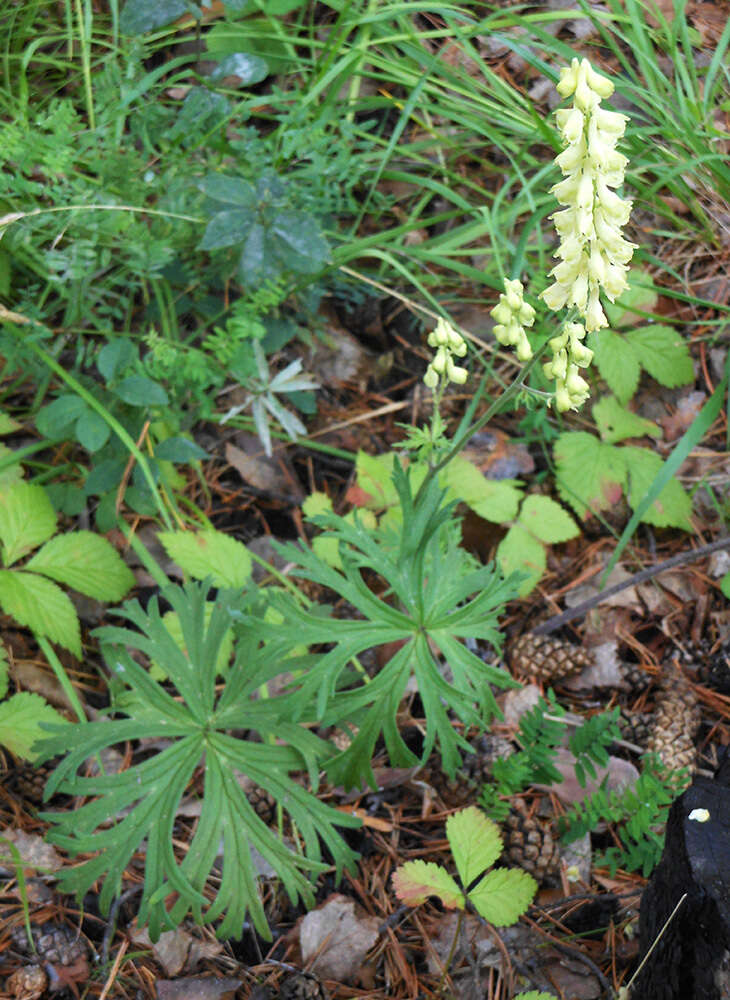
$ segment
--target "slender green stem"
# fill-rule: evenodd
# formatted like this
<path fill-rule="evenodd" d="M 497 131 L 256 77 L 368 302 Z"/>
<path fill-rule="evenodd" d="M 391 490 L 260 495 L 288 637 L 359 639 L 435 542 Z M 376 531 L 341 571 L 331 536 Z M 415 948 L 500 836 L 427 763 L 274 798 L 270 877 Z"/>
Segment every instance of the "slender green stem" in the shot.
<path fill-rule="evenodd" d="M 62 688 L 80 723 L 85 723 L 87 719 L 79 698 L 64 668 L 48 640 L 44 637 L 36 634 L 36 639 L 40 648 L 44 654 Z"/>
<path fill-rule="evenodd" d="M 544 349 L 540 348 L 535 353 L 530 361 L 526 363 L 519 375 L 505 391 L 493 401 L 486 411 L 479 419 L 462 430 L 453 441 L 449 450 L 437 463 L 430 467 L 415 497 L 414 504 L 417 506 L 430 482 L 463 448 L 471 437 L 482 428 L 513 399 L 524 389 L 524 382 L 531 371 L 537 364 Z"/>
<path fill-rule="evenodd" d="M 83 74 L 85 98 L 90 130 L 95 130 L 95 116 L 91 76 L 90 41 L 88 33 L 88 25 L 85 12 L 82 6 L 82 0 L 76 0 L 76 8 Z"/>

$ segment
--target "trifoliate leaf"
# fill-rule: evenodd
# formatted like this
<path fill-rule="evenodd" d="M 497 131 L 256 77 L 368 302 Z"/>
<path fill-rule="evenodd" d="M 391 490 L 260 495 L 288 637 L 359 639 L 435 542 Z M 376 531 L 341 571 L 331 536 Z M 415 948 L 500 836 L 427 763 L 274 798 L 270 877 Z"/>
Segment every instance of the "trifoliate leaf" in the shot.
<path fill-rule="evenodd" d="M 620 402 L 625 403 L 632 397 L 638 385 L 641 365 L 633 350 L 628 348 L 624 337 L 608 329 L 603 329 L 589 336 L 589 346 L 594 352 L 594 362 L 600 374 Z"/>
<path fill-rule="evenodd" d="M 55 724 L 67 724 L 67 721 L 38 694 L 27 692 L 20 692 L 0 704 L 0 745 L 8 748 L 16 755 L 32 762 L 36 756 L 31 749 L 37 740 L 48 738 L 48 732 L 40 727 L 42 723 Z"/>
<path fill-rule="evenodd" d="M 245 586 L 250 577 L 252 564 L 250 554 L 242 543 L 216 530 L 208 529 L 197 532 L 183 531 L 170 531 L 160 532 L 158 537 L 170 557 L 189 575 L 200 580 L 210 577 L 216 587 L 227 588 L 239 588 Z"/>
<path fill-rule="evenodd" d="M 677 527 L 690 532 L 692 528 L 690 519 L 692 507 L 691 499 L 677 480 L 671 480 L 664 488 L 641 518 L 643 522 L 652 524 L 658 527 Z M 660 456 L 645 449 L 633 446 L 626 446 L 621 449 L 629 478 L 628 502 L 634 510 L 647 494 L 664 463 Z"/>
<path fill-rule="evenodd" d="M 26 565 L 25 569 L 38 572 L 93 598 L 103 601 L 120 601 L 134 585 L 135 581 L 133 574 L 107 539 L 89 531 L 79 531 L 57 536 L 46 543 Z"/>
<path fill-rule="evenodd" d="M 529 874 L 520 869 L 496 869 L 488 873 L 468 895 L 470 901 L 482 917 L 495 926 L 506 926 L 515 923 L 527 909 L 532 901 L 537 890 L 537 883 Z"/>
<path fill-rule="evenodd" d="M 524 578 L 518 585 L 518 596 L 523 597 L 530 593 L 541 577 L 546 567 L 546 552 L 544 546 L 520 523 L 518 522 L 511 526 L 505 537 L 500 543 L 497 549 L 497 561 L 505 577 L 516 572 L 522 573 Z"/>
<path fill-rule="evenodd" d="M 446 824 L 446 833 L 461 882 L 465 889 L 477 878 L 493 865 L 502 852 L 503 841 L 498 828 L 495 823 L 476 807 L 468 807 L 448 817 Z"/>
<path fill-rule="evenodd" d="M 450 461 L 439 477 L 441 485 L 448 487 L 448 499 L 464 502 L 482 518 L 497 523 L 502 523 L 515 519 L 522 493 L 515 480 L 490 480 L 469 460 L 460 455 Z"/>
<path fill-rule="evenodd" d="M 555 544 L 563 542 L 580 534 L 580 530 L 576 525 L 571 516 L 558 504 L 547 496 L 532 495 L 527 497 L 522 506 L 518 521 L 527 528 L 531 534 L 543 542 Z"/>
<path fill-rule="evenodd" d="M 0 699 L 6 696 L 8 688 L 8 683 L 9 666 L 8 662 L 7 651 L 4 645 L 0 642 Z"/>
<path fill-rule="evenodd" d="M 41 486 L 17 481 L 0 485 L 0 541 L 3 547 L 3 561 L 5 566 L 10 566 L 21 557 L 48 539 L 54 532 L 56 525 L 56 514 L 45 491 Z"/>
<path fill-rule="evenodd" d="M 678 331 L 666 325 L 647 325 L 624 334 L 626 341 L 645 370 L 659 383 L 670 388 L 690 383 L 694 378 L 694 370 L 687 345 Z"/>
<path fill-rule="evenodd" d="M 609 395 L 603 398 L 592 407 L 592 415 L 602 439 L 608 443 L 613 443 L 629 438 L 645 436 L 661 438 L 661 432 L 658 426 L 653 422 L 640 417 L 627 409 L 613 396 Z"/>
<path fill-rule="evenodd" d="M 585 432 L 565 432 L 559 436 L 555 443 L 553 452 L 556 465 L 558 491 L 562 499 L 569 503 L 581 519 L 589 514 L 612 508 L 619 500 L 626 482 L 626 470 L 622 456 L 623 450 L 601 442 L 597 437 Z"/>
<path fill-rule="evenodd" d="M 37 574 L 14 570 L 0 570 L 0 607 L 20 624 L 37 634 L 48 638 L 74 653 L 77 657 L 81 656 L 80 630 L 77 616 L 73 605 L 67 595 L 54 583 Z"/>
<path fill-rule="evenodd" d="M 417 860 L 402 864 L 393 874 L 393 885 L 397 898 L 406 905 L 415 906 L 421 904 L 430 896 L 437 896 L 446 908 L 464 909 L 464 896 L 455 880 L 440 866 L 434 863 Z"/>

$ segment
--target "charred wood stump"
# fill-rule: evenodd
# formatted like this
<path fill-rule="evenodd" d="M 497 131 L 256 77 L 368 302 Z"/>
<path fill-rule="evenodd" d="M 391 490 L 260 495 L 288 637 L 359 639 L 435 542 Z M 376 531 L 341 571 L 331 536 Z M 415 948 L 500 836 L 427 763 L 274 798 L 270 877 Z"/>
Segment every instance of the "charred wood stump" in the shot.
<path fill-rule="evenodd" d="M 713 778 L 697 777 L 671 807 L 667 824 L 664 852 L 643 895 L 640 912 L 640 954 L 645 957 L 657 940 L 631 991 L 631 1000 L 730 1000 L 730 754 L 725 759 Z M 685 898 L 663 934 L 657 939 L 671 913 L 685 894 Z"/>

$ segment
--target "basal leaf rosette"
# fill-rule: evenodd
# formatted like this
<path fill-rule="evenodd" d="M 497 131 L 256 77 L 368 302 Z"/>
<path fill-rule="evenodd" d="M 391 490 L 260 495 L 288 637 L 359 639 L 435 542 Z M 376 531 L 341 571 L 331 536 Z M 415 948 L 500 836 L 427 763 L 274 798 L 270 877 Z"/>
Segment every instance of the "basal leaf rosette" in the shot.
<path fill-rule="evenodd" d="M 335 828 L 358 823 L 328 807 L 290 776 L 305 770 L 314 789 L 329 746 L 287 717 L 285 699 L 258 697 L 261 688 L 282 670 L 255 638 L 240 630 L 234 656 L 224 673 L 225 685 L 219 685 L 220 651 L 230 636 L 232 610 L 241 606 L 242 597 L 220 591 L 215 602 L 207 601 L 208 585 L 192 584 L 163 591 L 175 614 L 176 627 L 172 632 L 154 599 L 146 612 L 135 600 L 118 612 L 132 627 L 104 627 L 97 632 L 118 695 L 107 719 L 68 728 L 40 744 L 41 759 L 66 754 L 48 782 L 46 798 L 57 789 L 85 800 L 76 810 L 43 814 L 51 822 L 50 840 L 74 855 L 94 855 L 61 873 L 61 885 L 81 897 L 99 877 L 104 879 L 99 902 L 104 913 L 121 890 L 125 871 L 139 851 L 144 851 L 144 884 L 138 920 L 148 923 L 153 940 L 191 914 L 197 923 L 220 922 L 216 932 L 222 937 L 241 936 L 247 914 L 261 935 L 270 936 L 259 894 L 253 852 L 257 851 L 278 875 L 292 900 L 313 901 L 311 876 L 322 870 L 321 849 L 323 843 L 339 869 L 355 859 Z M 262 822 L 247 799 L 239 780 L 243 774 L 276 798 L 298 832 L 299 844 L 290 847 Z M 89 758 L 119 743 L 132 747 L 132 764 L 119 774 L 89 776 Z M 184 838 L 176 819 L 184 796 L 200 796 L 200 816 L 183 855 L 176 851 L 173 841 Z M 159 684 L 139 661 L 160 666 L 166 680 Z M 209 876 L 215 873 L 216 889 L 208 885 Z M 138 751 L 143 740 L 146 758 Z"/>
<path fill-rule="evenodd" d="M 288 630 L 264 622 L 260 625 L 273 655 L 287 660 L 295 674 L 291 693 L 302 719 L 329 726 L 350 723 L 356 727 L 350 746 L 324 765 L 331 782 L 349 787 L 375 782 L 370 761 L 381 734 L 393 765 L 412 766 L 419 760 L 403 741 L 396 715 L 412 678 L 421 698 L 427 727 L 420 760 L 425 760 L 438 740 L 445 770 L 452 775 L 461 764 L 460 748 L 468 748 L 453 726 L 453 717 L 479 728 L 499 713 L 492 689 L 515 686 L 507 672 L 485 662 L 461 640 L 471 637 L 498 646 L 497 613 L 515 592 L 514 581 L 505 581 L 493 566 L 477 567 L 457 544 L 446 544 L 446 533 L 455 527 L 451 505 L 444 505 L 445 493 L 433 480 L 416 508 L 409 476 L 396 459 L 393 480 L 399 499 L 400 517 L 375 535 L 356 518 L 352 522 L 327 514 L 313 521 L 339 549 L 339 568 L 325 562 L 314 552 L 294 545 L 276 546 L 293 567 L 292 574 L 317 582 L 337 594 L 357 612 L 353 618 L 325 618 L 315 609 L 305 608 L 283 593 L 277 603 Z M 352 665 L 363 652 L 385 647 L 382 668 L 368 679 Z M 302 658 L 293 651 L 303 643 L 314 651 Z M 440 660 L 448 664 L 448 678 Z"/>

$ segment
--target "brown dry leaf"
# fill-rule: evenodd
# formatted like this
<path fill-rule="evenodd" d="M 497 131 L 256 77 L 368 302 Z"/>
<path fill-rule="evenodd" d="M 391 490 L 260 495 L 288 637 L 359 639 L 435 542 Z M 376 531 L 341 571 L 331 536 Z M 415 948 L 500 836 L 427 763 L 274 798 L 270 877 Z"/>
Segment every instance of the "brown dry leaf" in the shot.
<path fill-rule="evenodd" d="M 191 944 L 193 940 L 192 935 L 181 927 L 161 933 L 159 939 L 155 944 L 151 941 L 147 927 L 138 928 L 134 925 L 129 933 L 135 945 L 151 949 L 156 960 L 168 976 L 177 976 L 185 968 Z"/>
<path fill-rule="evenodd" d="M 240 475 L 242 479 L 255 489 L 265 494 L 274 494 L 276 498 L 282 498 L 299 504 L 304 498 L 299 484 L 292 473 L 287 470 L 281 455 L 269 458 L 264 454 L 261 443 L 257 437 L 240 433 L 235 437 L 241 447 L 228 443 L 225 449 L 226 460 Z"/>
<path fill-rule="evenodd" d="M 597 977 L 588 968 L 583 962 L 562 957 L 542 967 L 541 971 L 552 985 L 553 990 L 557 989 L 560 996 L 569 997 L 573 1000 L 595 1000 L 603 995 L 603 989 Z"/>
<path fill-rule="evenodd" d="M 676 408 L 673 412 L 658 421 L 663 428 L 665 440 L 670 442 L 680 438 L 694 421 L 706 400 L 706 393 L 701 391 L 691 391 L 684 395 L 678 400 Z"/>
<path fill-rule="evenodd" d="M 50 704 L 55 708 L 73 711 L 71 704 L 56 677 L 47 670 L 43 669 L 33 661 L 16 659 L 13 665 L 12 671 L 15 682 L 19 689 L 39 694 Z"/>
<path fill-rule="evenodd" d="M 374 363 L 373 356 L 363 347 L 361 343 L 344 328 L 329 322 L 325 327 L 323 338 L 317 341 L 314 349 L 307 361 L 307 369 L 315 373 L 318 381 L 325 386 L 351 382 L 365 383 L 373 370 Z"/>
<path fill-rule="evenodd" d="M 503 713 L 505 725 L 517 725 L 522 715 L 534 707 L 538 702 L 541 696 L 540 689 L 535 683 L 529 683 L 520 688 L 510 690 L 504 695 L 497 699 Z"/>
<path fill-rule="evenodd" d="M 618 656 L 618 646 L 616 640 L 610 640 L 591 649 L 594 663 L 577 674 L 564 678 L 561 683 L 571 691 L 582 691 L 596 688 L 627 689 L 622 664 Z"/>
<path fill-rule="evenodd" d="M 299 924 L 299 940 L 303 959 L 312 972 L 321 978 L 346 983 L 353 983 L 360 974 L 366 954 L 379 938 L 379 920 L 375 917 L 368 916 L 356 905 L 355 901 L 340 894 L 333 894 L 323 905 L 307 914 Z"/>
<path fill-rule="evenodd" d="M 567 748 L 558 747 L 553 763 L 558 772 L 564 777 L 560 783 L 549 786 L 535 785 L 540 790 L 555 792 L 562 802 L 570 805 L 582 801 L 585 797 L 596 793 L 604 779 L 606 780 L 606 789 L 619 792 L 635 784 L 639 777 L 638 769 L 630 762 L 617 757 L 610 756 L 606 767 L 596 766 L 596 779 L 587 777 L 585 788 L 581 786 L 575 776 L 575 757 Z"/>
<path fill-rule="evenodd" d="M 714 49 L 719 41 L 727 21 L 727 12 L 716 3 L 703 2 L 688 5 L 688 15 L 693 25 L 700 35 L 702 47 Z"/>
<path fill-rule="evenodd" d="M 185 977 L 174 980 L 157 980 L 155 986 L 158 1000 L 231 1000 L 236 991 L 242 986 L 242 980 L 231 977 Z"/>
<path fill-rule="evenodd" d="M 60 856 L 51 845 L 45 843 L 42 837 L 34 834 L 28 834 L 20 830 L 8 828 L 0 829 L 0 857 L 3 868 L 13 864 L 14 860 L 6 845 L 2 845 L 2 839 L 9 841 L 15 846 L 24 864 L 36 871 L 50 873 L 58 871 L 62 867 L 63 862 Z"/>

